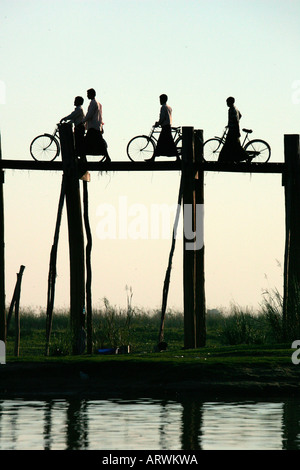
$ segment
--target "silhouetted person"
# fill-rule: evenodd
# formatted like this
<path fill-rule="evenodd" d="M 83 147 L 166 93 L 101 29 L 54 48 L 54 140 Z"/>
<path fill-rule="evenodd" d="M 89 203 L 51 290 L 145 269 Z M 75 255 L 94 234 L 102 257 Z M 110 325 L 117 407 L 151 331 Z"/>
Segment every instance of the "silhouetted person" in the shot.
<path fill-rule="evenodd" d="M 77 156 L 81 156 L 84 154 L 83 149 L 83 144 L 85 131 L 85 127 L 83 123 L 83 120 L 85 116 L 82 106 L 84 100 L 81 96 L 77 96 L 74 101 L 75 108 L 73 112 L 66 117 L 62 118 L 60 122 L 67 121 L 71 121 L 74 125 L 75 150 Z"/>
<path fill-rule="evenodd" d="M 66 117 L 62 118 L 60 122 L 67 121 L 71 121 L 74 125 L 74 133 L 75 149 L 75 153 L 79 158 L 79 172 L 81 177 L 86 171 L 86 159 L 84 147 L 85 126 L 83 122 L 85 115 L 82 106 L 84 102 L 84 98 L 77 96 L 74 101 L 75 108 L 73 112 Z"/>
<path fill-rule="evenodd" d="M 105 141 L 102 136 L 103 132 L 102 109 L 102 105 L 95 99 L 96 93 L 94 89 L 88 89 L 87 92 L 87 97 L 91 100 L 88 108 L 87 113 L 83 121 L 86 125 L 87 131 L 85 138 L 85 151 L 86 155 L 104 155 L 106 161 L 111 161 L 107 151 L 107 146 Z"/>
<path fill-rule="evenodd" d="M 227 124 L 228 131 L 224 145 L 220 153 L 218 161 L 221 162 L 238 162 L 245 159 L 247 155 L 240 143 L 240 131 L 239 122 L 242 116 L 240 112 L 235 105 L 235 99 L 232 97 L 228 97 L 226 101 L 228 108 L 229 106 L 228 115 L 228 126 Z"/>
<path fill-rule="evenodd" d="M 159 120 L 154 124 L 154 128 L 155 127 L 161 126 L 161 132 L 159 136 L 156 148 L 152 157 L 145 161 L 154 161 L 156 156 L 176 156 L 179 160 L 177 149 L 173 139 L 171 131 L 172 119 L 172 108 L 167 104 L 168 98 L 166 94 L 162 94 L 159 98 L 160 98 L 161 109 L 160 110 Z"/>

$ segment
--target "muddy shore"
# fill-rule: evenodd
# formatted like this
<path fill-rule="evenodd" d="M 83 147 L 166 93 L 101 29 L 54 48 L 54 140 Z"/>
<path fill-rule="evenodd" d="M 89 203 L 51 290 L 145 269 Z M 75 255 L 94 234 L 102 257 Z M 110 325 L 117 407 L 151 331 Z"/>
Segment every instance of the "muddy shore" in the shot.
<path fill-rule="evenodd" d="M 0 399 L 16 398 L 33 399 L 70 398 L 103 399 L 123 397 L 177 397 L 184 394 L 191 393 L 212 398 L 229 395 L 250 396 L 298 396 L 300 389 L 300 366 L 291 365 L 257 364 L 188 364 L 149 362 L 132 362 L 103 361 L 94 363 L 77 362 L 73 363 L 23 362 L 11 362 L 0 366 Z"/>

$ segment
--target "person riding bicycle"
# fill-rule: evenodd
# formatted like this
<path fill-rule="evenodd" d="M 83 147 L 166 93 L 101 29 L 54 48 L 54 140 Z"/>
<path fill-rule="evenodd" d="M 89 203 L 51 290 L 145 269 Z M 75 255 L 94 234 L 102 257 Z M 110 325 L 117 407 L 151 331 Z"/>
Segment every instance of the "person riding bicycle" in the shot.
<path fill-rule="evenodd" d="M 156 156 L 176 156 L 179 160 L 178 152 L 172 136 L 171 130 L 172 120 L 172 109 L 168 104 L 167 106 L 168 97 L 165 93 L 159 96 L 161 106 L 159 120 L 155 122 L 154 127 L 161 126 L 161 131 L 158 139 L 156 148 L 153 155 L 150 159 L 146 159 L 145 161 L 154 161 Z"/>
<path fill-rule="evenodd" d="M 240 112 L 235 105 L 235 98 L 229 97 L 226 101 L 228 108 L 229 106 L 228 115 L 228 124 L 227 126 L 228 130 L 225 142 L 223 147 L 220 153 L 218 161 L 221 162 L 238 162 L 243 160 L 247 158 L 247 155 L 240 143 L 240 131 L 239 122 L 242 116 Z"/>

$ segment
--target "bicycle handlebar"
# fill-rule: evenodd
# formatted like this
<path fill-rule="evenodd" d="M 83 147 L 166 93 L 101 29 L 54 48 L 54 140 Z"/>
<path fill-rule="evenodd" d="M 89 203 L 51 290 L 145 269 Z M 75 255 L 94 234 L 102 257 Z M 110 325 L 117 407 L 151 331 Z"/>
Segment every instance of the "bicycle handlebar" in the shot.
<path fill-rule="evenodd" d="M 171 125 L 171 130 L 175 130 L 174 131 L 182 129 L 181 128 L 181 126 L 173 127 Z M 152 128 L 153 129 L 160 127 L 162 127 L 160 125 L 158 126 L 153 125 Z"/>

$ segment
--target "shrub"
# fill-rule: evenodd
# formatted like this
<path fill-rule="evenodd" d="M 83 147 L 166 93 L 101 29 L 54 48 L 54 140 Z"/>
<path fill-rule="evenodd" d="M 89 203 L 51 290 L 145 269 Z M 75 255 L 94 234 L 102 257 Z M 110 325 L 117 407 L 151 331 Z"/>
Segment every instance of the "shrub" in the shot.
<path fill-rule="evenodd" d="M 238 306 L 233 306 L 232 312 L 228 317 L 224 318 L 224 325 L 221 331 L 220 338 L 222 343 L 230 345 L 248 344 L 262 344 L 265 340 L 265 334 L 261 324 L 262 323 L 260 318 L 247 311 L 242 311 Z"/>
<path fill-rule="evenodd" d="M 115 348 L 122 345 L 126 345 L 130 344 L 131 332 L 131 323 L 135 313 L 134 309 L 132 308 L 130 303 L 127 307 L 127 310 L 118 309 L 110 304 L 107 298 L 104 298 L 104 309 L 95 314 L 94 322 L 94 329 L 93 333 L 95 350 L 106 347 Z"/>
<path fill-rule="evenodd" d="M 268 331 L 270 339 L 276 342 L 281 342 L 284 340 L 283 321 L 283 298 L 276 288 L 272 293 L 272 294 L 268 291 L 265 292 L 263 302 L 261 306 L 261 311 L 265 318 L 268 327 Z"/>
<path fill-rule="evenodd" d="M 71 354 L 72 350 L 72 342 L 71 338 L 72 338 L 71 332 L 72 331 L 68 330 L 64 332 L 56 332 L 52 334 L 49 350 L 49 355 L 52 356 L 66 356 Z"/>

